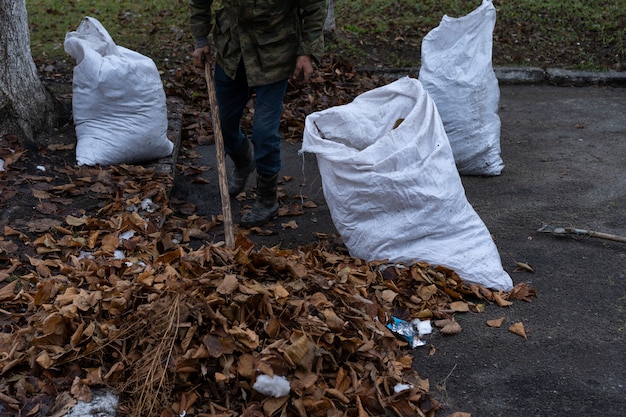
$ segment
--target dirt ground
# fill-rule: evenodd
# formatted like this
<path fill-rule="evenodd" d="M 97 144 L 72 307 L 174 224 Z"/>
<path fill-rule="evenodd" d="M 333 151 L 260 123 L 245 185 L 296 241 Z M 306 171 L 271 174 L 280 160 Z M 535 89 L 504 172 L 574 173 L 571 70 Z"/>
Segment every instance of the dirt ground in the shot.
<path fill-rule="evenodd" d="M 502 156 L 506 166 L 500 177 L 462 177 L 467 197 L 490 231 L 500 252 L 503 265 L 516 284 L 525 280 L 537 290 L 538 296 L 533 303 L 517 302 L 506 309 L 489 304 L 483 314 L 467 313 L 456 316 L 464 331 L 456 336 L 431 335 L 428 339 L 429 347 L 414 350 L 415 368 L 422 377 L 429 378 L 432 390 L 445 406 L 440 415 L 461 411 L 477 416 L 622 416 L 626 406 L 626 243 L 590 237 L 556 235 L 537 231 L 543 225 L 574 227 L 626 237 L 626 89 L 606 87 L 565 87 L 533 85 L 501 85 L 500 111 Z M 292 211 L 305 201 L 313 201 L 317 208 L 304 207 L 301 215 L 280 217 L 273 223 L 248 235 L 258 246 L 296 247 L 318 242 L 321 236 L 332 239 L 336 232 L 323 196 L 320 176 L 314 154 L 297 155 L 301 144 L 284 142 L 281 193 L 283 207 Z M 216 215 L 221 211 L 216 168 L 204 174 L 207 184 L 192 183 L 178 174 L 171 197 L 173 204 L 194 203 L 199 215 Z M 231 201 L 235 223 L 240 217 L 241 209 L 250 204 L 253 193 L 251 180 L 244 197 Z M 214 148 L 208 145 L 195 148 L 201 163 L 215 167 Z M 526 339 L 509 332 L 507 328 L 515 322 L 522 322 L 528 335 Z M 505 317 L 502 328 L 487 327 L 486 320 Z M 530 264 L 536 272 L 519 271 L 518 262 Z M 217 227 L 211 239 L 224 240 L 223 232 Z"/>

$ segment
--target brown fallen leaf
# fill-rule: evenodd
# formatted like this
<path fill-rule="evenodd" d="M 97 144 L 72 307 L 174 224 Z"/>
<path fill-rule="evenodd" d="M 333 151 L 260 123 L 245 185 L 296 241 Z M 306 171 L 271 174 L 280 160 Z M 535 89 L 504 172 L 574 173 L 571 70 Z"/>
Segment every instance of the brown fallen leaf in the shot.
<path fill-rule="evenodd" d="M 73 381 L 70 391 L 73 397 L 79 401 L 90 402 L 92 398 L 92 394 L 91 390 L 88 385 L 86 385 L 77 375 Z"/>
<path fill-rule="evenodd" d="M 453 311 L 458 312 L 469 312 L 469 306 L 467 302 L 461 301 L 456 301 L 451 303 L 450 302 L 450 307 Z"/>
<path fill-rule="evenodd" d="M 290 396 L 285 396 L 278 398 L 270 398 L 266 399 L 263 403 L 263 410 L 265 413 L 265 415 L 271 416 L 276 414 L 282 409 L 286 406 Z"/>
<path fill-rule="evenodd" d="M 286 223 L 281 223 L 281 226 L 283 230 L 288 228 L 292 229 L 296 229 L 298 228 L 298 224 L 293 220 Z"/>
<path fill-rule="evenodd" d="M 276 283 L 274 287 L 274 296 L 277 300 L 287 298 L 290 294 L 280 283 Z"/>
<path fill-rule="evenodd" d="M 531 288 L 527 283 L 521 282 L 514 287 L 511 291 L 509 297 L 510 299 L 528 301 L 526 302 L 531 302 L 533 298 L 537 297 L 537 293 L 535 289 Z"/>
<path fill-rule="evenodd" d="M 216 382 L 220 383 L 224 383 L 229 381 L 231 377 L 220 372 L 216 372 L 214 375 Z"/>
<path fill-rule="evenodd" d="M 4 228 L 4 235 L 7 236 L 19 236 L 21 240 L 25 238 L 25 235 L 21 232 L 7 225 L 5 225 Z"/>
<path fill-rule="evenodd" d="M 49 199 L 51 198 L 51 194 L 46 191 L 37 189 L 32 189 L 32 193 L 35 198 L 43 200 L 45 199 Z"/>
<path fill-rule="evenodd" d="M 484 313 L 486 308 L 485 304 L 483 303 L 480 303 L 470 306 L 471 311 L 478 313 Z"/>
<path fill-rule="evenodd" d="M 221 284 L 217 287 L 216 291 L 220 294 L 230 294 L 236 290 L 239 286 L 239 280 L 235 274 L 226 274 Z"/>
<path fill-rule="evenodd" d="M 309 352 L 311 348 L 307 334 L 303 334 L 292 343 L 292 344 L 285 348 L 285 352 L 293 364 L 299 365 L 303 359 Z"/>
<path fill-rule="evenodd" d="M 517 322 L 508 328 L 509 331 L 522 337 L 526 339 L 527 338 L 525 330 L 523 325 L 521 322 Z"/>
<path fill-rule="evenodd" d="M 60 143 L 56 144 L 51 144 L 47 146 L 48 149 L 52 151 L 71 150 L 75 149 L 75 143 Z"/>
<path fill-rule="evenodd" d="M 103 251 L 110 253 L 112 253 L 118 248 L 120 241 L 119 237 L 116 236 L 112 234 L 110 234 L 102 236 L 101 247 Z"/>
<path fill-rule="evenodd" d="M 36 205 L 35 208 L 40 213 L 49 215 L 54 214 L 58 211 L 58 208 L 56 204 L 49 202 L 41 202 Z"/>
<path fill-rule="evenodd" d="M 431 344 L 429 348 L 429 351 L 428 356 L 433 356 L 436 352 L 436 348 L 435 346 Z"/>
<path fill-rule="evenodd" d="M 434 284 L 431 285 L 423 286 L 418 289 L 418 294 L 421 299 L 426 301 L 428 300 L 436 294 L 437 294 L 437 286 Z"/>
<path fill-rule="evenodd" d="M 334 388 L 330 388 L 326 390 L 326 394 L 331 397 L 335 398 L 345 404 L 348 404 L 352 401 L 339 390 Z"/>
<path fill-rule="evenodd" d="M 209 179 L 207 179 L 203 177 L 196 177 L 191 180 L 191 182 L 194 184 L 208 184 L 210 183 Z"/>
<path fill-rule="evenodd" d="M 15 280 L 0 288 L 0 302 L 2 302 L 9 301 L 14 299 L 17 291 L 16 289 L 19 282 L 19 281 Z"/>
<path fill-rule="evenodd" d="M 88 219 L 86 216 L 84 216 L 80 218 L 70 215 L 68 215 L 65 219 L 65 221 L 68 225 L 73 226 L 81 226 L 87 223 Z"/>
<path fill-rule="evenodd" d="M 253 330 L 239 327 L 234 327 L 226 331 L 231 336 L 237 341 L 249 349 L 256 349 L 259 345 L 259 337 Z"/>
<path fill-rule="evenodd" d="M 392 290 L 384 290 L 382 293 L 382 299 L 389 303 L 393 303 L 393 301 L 398 295 L 398 293 Z"/>
<path fill-rule="evenodd" d="M 437 320 L 433 321 L 433 323 L 436 327 L 441 328 L 442 328 L 451 323 L 455 320 L 452 319 L 439 319 L 441 320 Z"/>
<path fill-rule="evenodd" d="M 456 321 L 452 321 L 441 329 L 441 333 L 451 335 L 460 333 L 462 330 L 461 326 Z"/>
<path fill-rule="evenodd" d="M 19 160 L 27 151 L 25 150 L 20 150 L 22 151 L 13 152 L 9 154 L 3 155 L 4 165 L 4 170 L 8 170 L 8 169 L 11 165 Z"/>
<path fill-rule="evenodd" d="M 49 411 L 48 417 L 62 417 L 69 413 L 73 407 L 77 404 L 77 400 L 71 396 L 70 391 L 62 391 L 55 399 L 55 406 Z"/>
<path fill-rule="evenodd" d="M 504 298 L 503 297 L 501 293 L 497 293 L 495 292 L 494 291 L 493 296 L 497 304 L 501 307 L 509 306 L 513 304 L 513 303 L 509 301 Z"/>
<path fill-rule="evenodd" d="M 253 227 L 251 227 L 249 231 L 254 232 L 260 236 L 267 236 L 276 234 L 277 233 L 273 230 L 269 229 L 263 229 L 257 226 Z"/>
<path fill-rule="evenodd" d="M 487 321 L 487 325 L 491 327 L 500 328 L 503 323 L 505 319 L 505 317 L 500 317 L 500 318 Z"/>
<path fill-rule="evenodd" d="M 5 241 L 0 239 L 0 253 L 4 252 L 9 253 L 17 252 L 19 248 L 18 245 L 11 241 Z M 0 271 L 0 278 L 5 272 L 6 274 L 6 271 L 2 271 L 1 273 Z M 3 280 L 1 279 L 0 279 L 1 282 Z"/>
<path fill-rule="evenodd" d="M 525 272 L 536 273 L 536 268 L 530 264 L 525 262 L 516 262 L 516 268 L 512 271 L 515 272 Z"/>
<path fill-rule="evenodd" d="M 49 352 L 43 351 L 37 356 L 36 360 L 37 364 L 39 364 L 42 368 L 47 369 L 51 367 L 54 363 L 54 360 L 50 358 L 50 357 L 48 353 Z"/>
<path fill-rule="evenodd" d="M 304 213 L 300 205 L 287 205 L 289 206 L 284 206 L 280 207 L 277 213 L 277 217 L 290 217 L 303 215 Z"/>

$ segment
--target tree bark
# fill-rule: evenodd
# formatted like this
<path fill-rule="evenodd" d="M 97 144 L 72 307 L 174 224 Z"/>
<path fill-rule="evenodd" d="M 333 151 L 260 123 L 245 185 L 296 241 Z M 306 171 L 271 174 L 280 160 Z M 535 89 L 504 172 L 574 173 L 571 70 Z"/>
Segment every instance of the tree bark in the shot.
<path fill-rule="evenodd" d="M 327 17 L 325 21 L 324 28 L 325 33 L 334 33 L 336 29 L 335 16 L 334 10 L 335 0 L 329 0 Z"/>
<path fill-rule="evenodd" d="M 52 140 L 48 134 L 52 128 L 57 127 L 62 118 L 61 107 L 58 102 L 39 79 L 36 67 L 30 51 L 30 38 L 26 5 L 26 0 L 0 0 L 0 68 L 0 136 L 7 134 L 15 134 L 29 146 L 41 145 Z"/>

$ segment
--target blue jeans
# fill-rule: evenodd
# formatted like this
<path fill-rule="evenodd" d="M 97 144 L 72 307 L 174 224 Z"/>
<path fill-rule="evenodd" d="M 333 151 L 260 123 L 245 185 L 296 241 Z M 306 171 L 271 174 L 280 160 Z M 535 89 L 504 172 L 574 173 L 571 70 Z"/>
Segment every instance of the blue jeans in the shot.
<path fill-rule="evenodd" d="M 248 85 L 244 66 L 241 62 L 234 80 L 229 78 L 220 66 L 216 64 L 214 79 L 225 151 L 229 155 L 237 154 L 242 148 L 247 139 L 241 129 L 241 119 L 246 105 L 252 94 L 256 92 L 251 140 L 254 148 L 254 157 L 258 176 L 270 177 L 278 173 L 281 169 L 280 146 L 281 139 L 279 129 L 287 83 L 286 79 L 272 84 L 250 87 Z"/>

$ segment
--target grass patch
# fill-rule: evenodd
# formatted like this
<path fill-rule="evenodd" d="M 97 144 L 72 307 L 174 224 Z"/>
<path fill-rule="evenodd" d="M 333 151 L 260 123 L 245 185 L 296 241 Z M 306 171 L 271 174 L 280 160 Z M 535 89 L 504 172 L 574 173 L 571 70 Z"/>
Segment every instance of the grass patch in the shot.
<path fill-rule="evenodd" d="M 584 0 L 494 0 L 497 12 L 493 54 L 494 66 L 529 66 L 603 70 L 614 68 L 619 69 L 626 64 L 626 3 L 622 0 L 606 0 L 600 5 Z M 179 61 L 191 52 L 192 42 L 188 27 L 188 0 L 148 0 L 139 2 L 126 0 L 73 0 L 60 2 L 55 0 L 27 0 L 31 37 L 32 53 L 36 60 L 56 61 L 69 59 L 63 49 L 64 34 L 76 29 L 84 16 L 91 16 L 101 21 L 118 44 L 150 56 L 161 66 L 175 60 Z M 420 48 L 423 37 L 438 24 L 444 14 L 454 17 L 466 15 L 481 4 L 481 0 L 336 0 L 336 23 L 338 31 L 327 43 L 329 53 L 339 54 L 359 66 L 376 64 L 382 66 L 418 66 L 420 62 Z"/>
<path fill-rule="evenodd" d="M 506 1 L 493 1 L 497 11 L 493 53 L 494 66 L 530 66 L 601 70 L 622 68 L 626 63 L 626 4 L 621 0 L 608 0 L 600 4 L 582 0 L 534 0 Z M 392 56 L 402 56 L 401 61 L 417 67 L 420 61 L 419 49 L 423 38 L 429 31 L 438 25 L 444 14 L 454 17 L 464 16 L 480 5 L 482 1 L 444 0 L 401 1 L 381 0 L 337 0 L 336 11 L 339 32 L 348 27 L 351 34 L 357 33 L 355 28 L 359 28 L 359 38 L 352 40 L 354 45 L 366 51 L 376 49 L 377 53 L 358 60 L 357 65 L 390 65 L 393 61 Z M 350 51 L 341 42 L 334 40 L 329 43 L 329 50 L 343 54 Z M 389 53 L 381 53 L 382 45 Z"/>
<path fill-rule="evenodd" d="M 189 9 L 187 0 L 145 0 L 140 2 L 127 0 L 71 0 L 67 1 L 45 0 L 26 0 L 31 39 L 31 50 L 34 57 L 54 61 L 71 58 L 64 52 L 63 45 L 66 33 L 76 30 L 83 17 L 88 16 L 98 19 L 104 26 L 117 44 L 134 50 L 157 59 L 163 60 L 182 48 L 190 49 L 192 44 L 187 31 Z"/>

